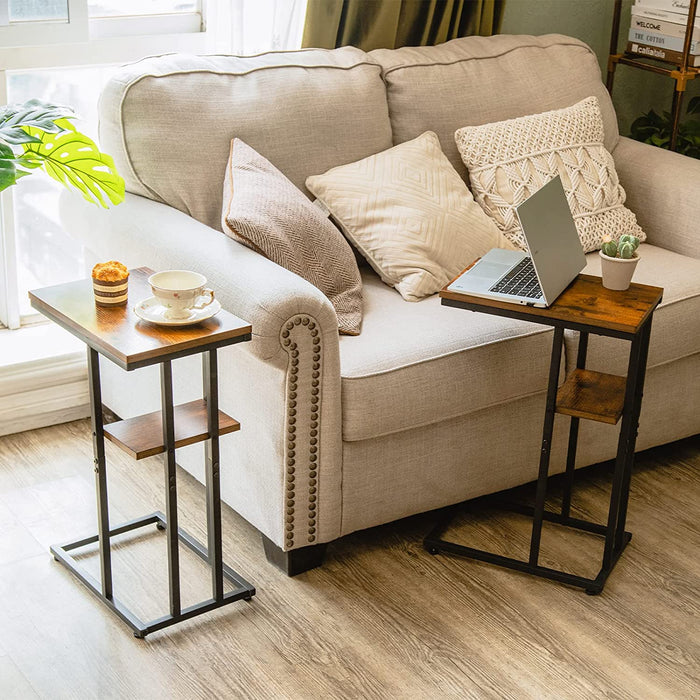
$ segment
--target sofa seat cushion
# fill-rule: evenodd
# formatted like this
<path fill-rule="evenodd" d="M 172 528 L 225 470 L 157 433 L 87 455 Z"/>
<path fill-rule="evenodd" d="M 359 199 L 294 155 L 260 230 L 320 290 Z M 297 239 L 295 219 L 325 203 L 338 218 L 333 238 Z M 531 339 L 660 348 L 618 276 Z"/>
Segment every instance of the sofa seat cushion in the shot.
<path fill-rule="evenodd" d="M 700 352 L 700 259 L 684 256 L 668 250 L 648 244 L 642 244 L 639 249 L 640 258 L 632 282 L 664 287 L 663 300 L 654 314 L 648 361 L 648 368 L 668 363 Z M 626 375 L 630 345 L 629 341 L 590 335 L 589 340 L 587 367 L 599 371 L 621 375 Z M 564 335 L 568 369 L 575 367 L 578 334 L 568 330 Z M 600 255 L 596 252 L 587 255 L 588 264 L 583 272 L 600 276 Z"/>
<path fill-rule="evenodd" d="M 362 270 L 364 303 L 363 332 L 359 337 L 340 337 L 343 437 L 345 441 L 363 440 L 446 420 L 488 407 L 546 390 L 552 338 L 551 329 L 540 325 L 442 306 L 437 294 L 414 303 L 407 303 L 392 289 L 384 285 L 372 271 Z"/>

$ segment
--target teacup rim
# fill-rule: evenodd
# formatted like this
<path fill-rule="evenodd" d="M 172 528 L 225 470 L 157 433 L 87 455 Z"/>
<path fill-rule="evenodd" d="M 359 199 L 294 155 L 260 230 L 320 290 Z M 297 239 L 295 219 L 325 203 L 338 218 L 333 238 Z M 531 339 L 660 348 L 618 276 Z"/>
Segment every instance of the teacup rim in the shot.
<path fill-rule="evenodd" d="M 164 270 L 156 272 L 150 275 L 148 279 L 149 285 L 153 288 L 161 289 L 165 291 L 193 291 L 206 285 L 208 279 L 203 274 L 193 270 L 175 269 L 171 269 L 169 270 Z M 153 278 L 166 273 L 184 273 L 198 275 L 202 282 L 191 287 L 181 288 L 172 288 L 160 287 L 155 283 L 153 282 Z"/>

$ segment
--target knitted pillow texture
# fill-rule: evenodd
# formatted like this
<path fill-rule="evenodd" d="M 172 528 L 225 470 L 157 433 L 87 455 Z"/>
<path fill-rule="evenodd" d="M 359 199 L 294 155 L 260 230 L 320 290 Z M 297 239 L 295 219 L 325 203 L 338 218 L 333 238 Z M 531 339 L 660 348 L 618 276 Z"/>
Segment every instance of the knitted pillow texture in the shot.
<path fill-rule="evenodd" d="M 438 291 L 475 259 L 495 247 L 512 247 L 475 201 L 465 184 L 441 150 L 438 138 L 433 132 L 426 132 L 419 137 L 354 163 L 336 167 L 323 174 L 307 178 L 306 186 L 327 207 L 346 235 L 369 262 L 385 283 L 396 288 L 406 301 L 416 301 Z"/>
<path fill-rule="evenodd" d="M 362 315 L 362 286 L 359 271 L 350 245 L 322 211 L 273 165 L 240 139 L 232 139 L 225 178 L 222 226 L 224 233 L 305 279 L 322 291 L 328 298 L 336 311 L 340 332 L 349 335 L 360 334 Z"/>
<path fill-rule="evenodd" d="M 586 253 L 599 249 L 606 233 L 616 239 L 623 234 L 634 234 L 643 242 L 647 238 L 638 224 L 634 213 L 624 206 L 626 195 L 619 182 L 612 157 L 603 144 L 603 122 L 597 98 L 589 97 L 570 107 L 479 126 L 469 126 L 457 130 L 455 138 L 460 155 L 468 170 L 472 192 L 483 209 L 496 223 L 500 229 L 518 248 L 527 249 L 515 208 L 556 175 L 560 175 L 583 248 Z"/>

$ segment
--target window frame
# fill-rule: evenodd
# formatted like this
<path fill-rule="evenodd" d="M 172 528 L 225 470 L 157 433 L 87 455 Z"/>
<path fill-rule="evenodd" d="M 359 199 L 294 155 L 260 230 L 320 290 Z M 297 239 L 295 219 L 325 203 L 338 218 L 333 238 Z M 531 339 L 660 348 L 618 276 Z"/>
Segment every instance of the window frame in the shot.
<path fill-rule="evenodd" d="M 8 103 L 8 73 L 26 70 L 37 70 L 75 66 L 95 66 L 136 61 L 144 56 L 172 52 L 205 53 L 226 49 L 227 37 L 221 30 L 222 23 L 217 21 L 217 15 L 226 15 L 223 0 L 200 0 L 199 12 L 88 19 L 88 0 L 68 0 L 69 22 L 42 21 L 14 23 L 0 27 L 0 106 Z M 14 329 L 43 319 L 38 313 L 20 314 L 17 249 L 14 220 L 13 186 L 0 193 L 0 324 Z M 47 40 L 47 33 L 52 31 L 61 36 L 55 40 Z M 0 0 L 0 18 L 3 8 L 9 7 L 9 0 Z"/>

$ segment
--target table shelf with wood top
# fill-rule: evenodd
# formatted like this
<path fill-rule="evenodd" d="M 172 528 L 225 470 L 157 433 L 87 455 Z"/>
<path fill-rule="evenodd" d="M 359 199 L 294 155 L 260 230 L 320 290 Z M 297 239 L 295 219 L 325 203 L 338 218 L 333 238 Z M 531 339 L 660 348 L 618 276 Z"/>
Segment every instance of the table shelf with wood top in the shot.
<path fill-rule="evenodd" d="M 442 539 L 454 514 L 453 508 L 425 539 L 424 545 L 431 554 L 446 552 L 487 562 L 582 588 L 589 594 L 599 594 L 631 536 L 625 529 L 630 483 L 642 398 L 653 312 L 661 301 L 663 292 L 661 288 L 633 283 L 627 291 L 612 291 L 604 288 L 599 277 L 580 274 L 549 308 L 537 308 L 467 295 L 444 288 L 440 293 L 443 305 L 543 324 L 554 328 L 540 459 L 534 505 L 508 504 L 510 510 L 533 517 L 528 561 L 516 559 L 469 547 Z M 607 521 L 604 525 L 570 516 L 579 425 L 581 418 L 614 425 L 621 422 Z M 543 520 L 605 537 L 602 566 L 596 577 L 590 578 L 539 565 L 540 545 Z M 545 510 L 545 504 L 554 419 L 556 413 L 570 416 L 569 439 L 562 500 L 559 512 Z M 623 377 L 589 370 L 585 368 L 590 333 L 631 341 L 627 375 Z M 565 329 L 579 331 L 579 339 L 576 366 L 568 375 L 562 385 L 558 386 Z"/>
<path fill-rule="evenodd" d="M 129 304 L 119 307 L 102 307 L 95 304 L 91 279 L 36 290 L 29 293 L 31 306 L 87 344 L 98 529 L 97 535 L 50 547 L 55 559 L 63 564 L 107 606 L 131 627 L 137 638 L 241 599 L 250 600 L 256 589 L 222 561 L 219 437 L 240 430 L 239 422 L 219 410 L 217 356 L 219 348 L 250 340 L 252 327 L 246 322 L 222 309 L 212 318 L 190 326 L 157 326 L 140 320 L 133 311 L 133 304 L 152 295 L 147 280 L 152 271 L 144 267 L 129 271 Z M 165 531 L 167 543 L 169 594 L 169 614 L 147 622 L 140 619 L 115 597 L 113 589 L 110 540 L 117 536 L 150 525 Z M 158 511 L 114 527 L 110 526 L 107 487 L 105 437 L 137 460 L 160 454 L 164 454 L 166 514 Z M 162 410 L 105 425 L 101 398 L 100 354 L 127 371 L 156 364 L 160 365 Z M 205 443 L 205 477 L 207 521 L 207 546 L 202 544 L 178 526 L 175 449 L 201 441 Z M 211 570 L 212 597 L 185 608 L 180 604 L 179 541 L 208 563 Z M 203 398 L 177 406 L 173 402 L 172 360 L 194 354 L 202 354 Z M 71 553 L 95 542 L 99 545 L 100 581 L 87 573 Z M 224 591 L 224 579 L 230 584 L 231 590 Z"/>

